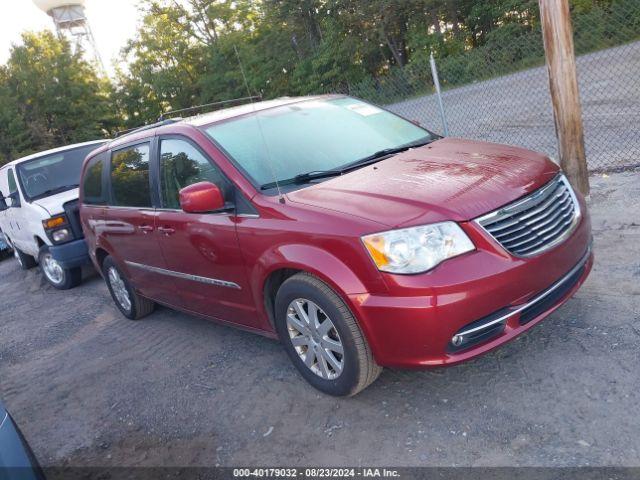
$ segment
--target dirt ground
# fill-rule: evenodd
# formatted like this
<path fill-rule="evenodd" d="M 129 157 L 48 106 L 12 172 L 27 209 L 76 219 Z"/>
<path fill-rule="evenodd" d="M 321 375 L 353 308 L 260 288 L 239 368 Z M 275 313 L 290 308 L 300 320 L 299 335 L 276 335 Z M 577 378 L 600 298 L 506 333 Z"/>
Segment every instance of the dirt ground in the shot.
<path fill-rule="evenodd" d="M 13 258 L 0 262 L 0 394 L 44 466 L 196 466 L 419 465 L 456 466 L 640 466 L 640 376 L 638 372 L 640 345 L 640 171 L 612 175 L 594 177 L 591 203 L 597 260 L 591 276 L 576 296 L 539 326 L 504 347 L 465 365 L 423 372 L 385 371 L 377 382 L 353 399 L 335 399 L 317 393 L 300 378 L 277 342 L 163 308 L 139 323 L 127 321 L 117 311 L 102 280 L 93 273 L 78 289 L 63 293 L 46 286 L 37 269 L 23 273 Z"/>

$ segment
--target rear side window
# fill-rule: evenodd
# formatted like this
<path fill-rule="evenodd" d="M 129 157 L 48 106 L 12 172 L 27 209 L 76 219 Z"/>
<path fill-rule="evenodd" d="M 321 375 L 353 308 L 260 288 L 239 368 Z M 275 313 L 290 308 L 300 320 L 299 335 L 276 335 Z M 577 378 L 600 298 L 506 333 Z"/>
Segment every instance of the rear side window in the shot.
<path fill-rule="evenodd" d="M 88 205 L 97 205 L 104 204 L 106 199 L 103 193 L 103 187 L 102 182 L 104 166 L 103 156 L 98 156 L 91 159 L 86 169 L 83 183 L 84 203 Z"/>
<path fill-rule="evenodd" d="M 176 139 L 161 140 L 160 151 L 161 185 L 163 207 L 173 209 L 180 209 L 179 196 L 179 190 L 195 183 L 206 181 L 216 184 L 224 193 L 226 183 L 221 173 L 200 151 L 187 141 Z"/>
<path fill-rule="evenodd" d="M 112 204 L 116 206 L 139 207 L 151 207 L 151 200 L 149 178 L 149 144 L 142 144 L 125 148 L 112 153 L 111 168 Z"/>

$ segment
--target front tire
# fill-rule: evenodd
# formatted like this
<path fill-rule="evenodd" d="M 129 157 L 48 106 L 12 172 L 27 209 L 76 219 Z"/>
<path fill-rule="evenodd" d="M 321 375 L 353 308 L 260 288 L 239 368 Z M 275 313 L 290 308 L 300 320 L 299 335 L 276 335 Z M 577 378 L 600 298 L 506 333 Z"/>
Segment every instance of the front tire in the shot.
<path fill-rule="evenodd" d="M 49 247 L 45 245 L 40 249 L 38 257 L 40 266 L 45 277 L 49 284 L 55 288 L 61 290 L 68 290 L 74 288 L 80 284 L 82 280 L 82 271 L 80 267 L 65 269 L 54 259 L 50 252 Z"/>
<path fill-rule="evenodd" d="M 277 332 L 291 360 L 304 378 L 313 386 L 324 393 L 334 396 L 353 396 L 375 381 L 383 369 L 376 364 L 369 346 L 355 319 L 342 299 L 327 285 L 316 277 L 305 272 L 293 276 L 284 282 L 276 295 L 275 306 Z"/>
<path fill-rule="evenodd" d="M 155 307 L 155 303 L 137 294 L 126 277 L 116 264 L 111 256 L 107 256 L 103 263 L 102 272 L 113 300 L 120 311 L 125 317 L 131 320 L 138 320 L 152 313 Z"/>

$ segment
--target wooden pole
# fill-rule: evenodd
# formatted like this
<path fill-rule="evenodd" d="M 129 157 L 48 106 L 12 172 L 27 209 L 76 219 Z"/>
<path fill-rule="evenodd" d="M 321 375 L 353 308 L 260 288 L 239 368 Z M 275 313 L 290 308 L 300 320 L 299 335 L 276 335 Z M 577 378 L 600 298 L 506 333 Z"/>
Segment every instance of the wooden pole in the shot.
<path fill-rule="evenodd" d="M 573 187 L 585 195 L 589 195 L 589 181 L 585 150 L 581 106 L 578 87 L 572 28 L 568 0 L 539 0 L 540 12 L 546 60 L 549 76 L 551 96 L 561 165 Z"/>

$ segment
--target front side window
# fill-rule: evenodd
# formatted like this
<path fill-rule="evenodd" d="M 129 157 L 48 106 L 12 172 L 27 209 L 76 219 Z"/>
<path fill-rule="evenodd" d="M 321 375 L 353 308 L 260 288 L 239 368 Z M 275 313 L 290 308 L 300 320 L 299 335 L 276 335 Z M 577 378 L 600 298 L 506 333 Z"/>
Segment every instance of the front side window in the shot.
<path fill-rule="evenodd" d="M 381 151 L 434 140 L 438 137 L 424 129 L 387 111 L 353 98 L 338 98 L 309 100 L 264 110 L 252 115 L 205 126 L 204 131 L 226 151 L 258 186 L 291 178 L 304 173 L 338 169 Z"/>
<path fill-rule="evenodd" d="M 112 203 L 115 206 L 138 207 L 151 207 L 151 200 L 149 178 L 149 144 L 142 144 L 126 148 L 116 151 L 112 154 L 111 169 Z"/>
<path fill-rule="evenodd" d="M 220 172 L 201 152 L 188 142 L 180 139 L 167 139 L 160 142 L 160 159 L 161 185 L 163 208 L 180 209 L 179 191 L 187 186 L 204 181 L 216 184 L 224 192 L 225 181 Z"/>
<path fill-rule="evenodd" d="M 83 162 L 88 154 L 100 146 L 100 143 L 91 145 L 40 157 L 21 163 L 17 167 L 17 172 L 23 188 L 23 193 L 27 199 L 34 200 L 73 189 L 78 187 Z"/>
<path fill-rule="evenodd" d="M 9 168 L 8 173 L 8 182 L 9 194 L 13 194 L 13 193 L 17 192 L 17 186 L 16 181 L 13 170 Z M 10 201 L 10 205 L 14 206 L 18 206 L 18 200 L 19 199 L 15 198 L 11 200 Z"/>
<path fill-rule="evenodd" d="M 105 200 L 103 193 L 102 179 L 104 164 L 102 156 L 98 156 L 90 160 L 85 172 L 84 183 L 83 181 L 84 203 L 90 205 L 95 205 L 104 204 Z"/>
<path fill-rule="evenodd" d="M 8 180 L 9 194 L 13 193 L 17 191 L 17 187 L 15 177 L 12 169 L 8 169 Z"/>

